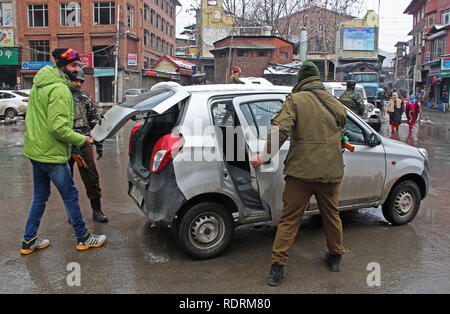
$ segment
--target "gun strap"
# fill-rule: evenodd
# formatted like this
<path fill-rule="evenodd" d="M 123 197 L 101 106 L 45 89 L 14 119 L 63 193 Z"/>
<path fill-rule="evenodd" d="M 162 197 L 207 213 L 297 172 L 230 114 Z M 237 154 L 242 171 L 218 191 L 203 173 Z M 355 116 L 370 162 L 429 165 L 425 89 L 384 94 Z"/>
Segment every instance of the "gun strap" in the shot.
<path fill-rule="evenodd" d="M 341 125 L 341 124 L 337 117 L 335 113 L 324 101 L 317 93 L 311 90 L 308 92 L 310 92 L 316 96 L 316 97 L 320 102 L 334 118 L 336 121 L 337 125 L 340 129 L 344 129 Z"/>

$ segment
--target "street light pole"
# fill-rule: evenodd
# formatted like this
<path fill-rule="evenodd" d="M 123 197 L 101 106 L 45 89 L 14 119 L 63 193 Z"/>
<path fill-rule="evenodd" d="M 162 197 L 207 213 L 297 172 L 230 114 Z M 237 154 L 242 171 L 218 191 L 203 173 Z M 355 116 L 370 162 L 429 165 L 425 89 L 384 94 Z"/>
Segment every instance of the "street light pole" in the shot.
<path fill-rule="evenodd" d="M 114 88 L 114 104 L 118 104 L 118 73 L 119 53 L 119 49 L 120 29 L 119 25 L 120 15 L 120 5 L 118 5 L 117 20 L 116 31 L 115 60 L 115 69 Z"/>

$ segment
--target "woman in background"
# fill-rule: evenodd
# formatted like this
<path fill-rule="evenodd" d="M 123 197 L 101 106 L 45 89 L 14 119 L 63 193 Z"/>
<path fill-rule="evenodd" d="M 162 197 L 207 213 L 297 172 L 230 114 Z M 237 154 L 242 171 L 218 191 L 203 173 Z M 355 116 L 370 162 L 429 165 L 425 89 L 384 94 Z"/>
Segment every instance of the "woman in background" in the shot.
<path fill-rule="evenodd" d="M 398 130 L 400 125 L 402 121 L 402 116 L 404 109 L 403 102 L 401 98 L 399 97 L 397 93 L 393 93 L 392 97 L 387 107 L 387 111 L 389 115 L 391 128 L 391 133 L 398 133 Z"/>
<path fill-rule="evenodd" d="M 409 126 L 409 133 L 412 134 L 412 131 L 417 119 L 420 112 L 420 107 L 417 101 L 416 100 L 414 93 L 408 101 L 405 108 L 405 112 Z"/>

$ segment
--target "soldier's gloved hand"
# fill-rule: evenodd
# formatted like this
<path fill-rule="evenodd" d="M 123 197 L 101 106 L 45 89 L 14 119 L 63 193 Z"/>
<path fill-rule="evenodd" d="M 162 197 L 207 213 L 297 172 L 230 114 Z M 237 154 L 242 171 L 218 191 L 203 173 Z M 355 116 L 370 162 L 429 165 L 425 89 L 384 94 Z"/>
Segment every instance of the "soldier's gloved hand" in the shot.
<path fill-rule="evenodd" d="M 102 143 L 100 143 L 96 141 L 94 143 L 96 147 L 96 150 L 97 156 L 96 160 L 100 160 L 101 159 L 103 154 Z"/>
<path fill-rule="evenodd" d="M 96 160 L 100 160 L 102 158 L 103 152 L 98 150 L 97 151 L 97 156 Z"/>

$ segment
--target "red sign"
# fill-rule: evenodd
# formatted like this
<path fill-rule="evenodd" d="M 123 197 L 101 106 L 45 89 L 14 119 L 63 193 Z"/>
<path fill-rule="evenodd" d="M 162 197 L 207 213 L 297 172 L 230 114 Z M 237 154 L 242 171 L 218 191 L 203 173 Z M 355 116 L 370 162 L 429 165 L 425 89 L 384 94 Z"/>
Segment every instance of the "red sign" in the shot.
<path fill-rule="evenodd" d="M 93 54 L 92 52 L 90 53 L 79 53 L 80 59 L 80 64 L 83 66 L 88 66 L 92 67 L 93 65 Z"/>
<path fill-rule="evenodd" d="M 181 68 L 180 67 L 179 72 L 182 75 L 192 76 L 193 75 L 193 71 L 191 70 L 189 70 Z"/>

